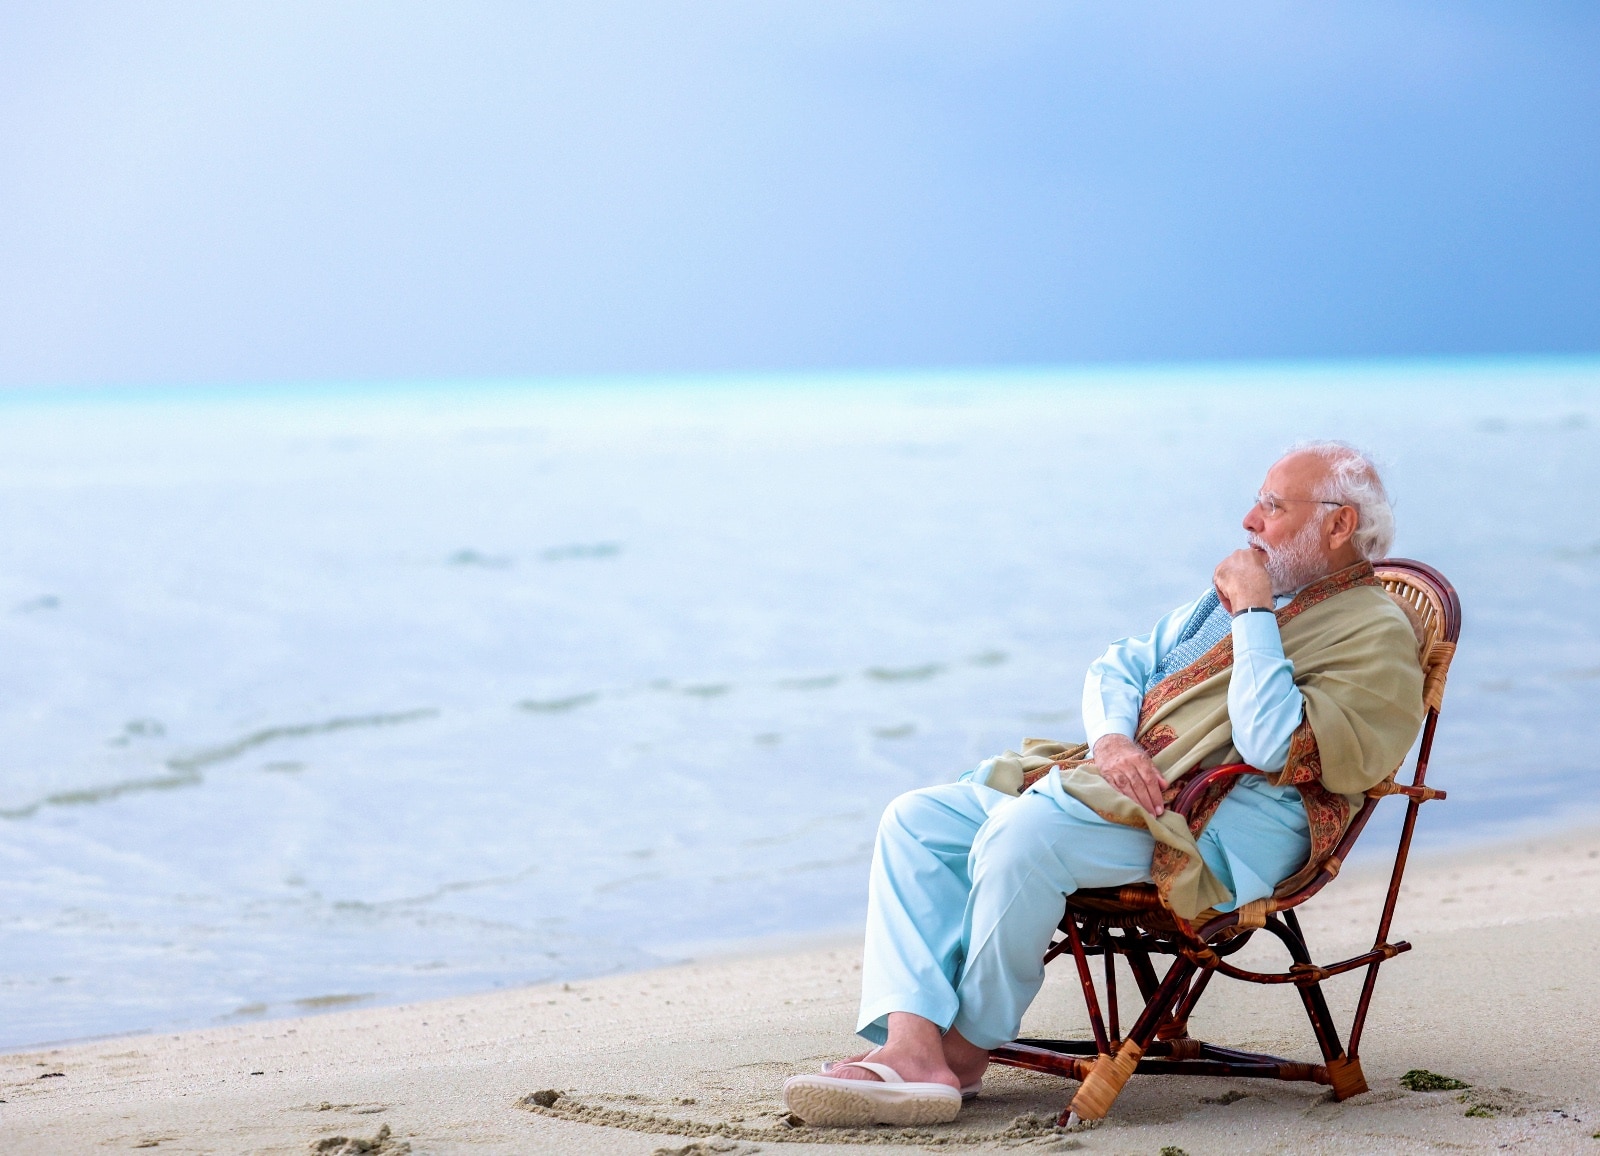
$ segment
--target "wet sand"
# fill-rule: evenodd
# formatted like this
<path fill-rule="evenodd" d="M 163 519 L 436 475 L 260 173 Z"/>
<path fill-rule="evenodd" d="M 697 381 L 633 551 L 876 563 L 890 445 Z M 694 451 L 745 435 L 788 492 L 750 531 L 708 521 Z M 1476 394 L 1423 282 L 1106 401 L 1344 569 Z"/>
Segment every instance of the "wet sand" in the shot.
<path fill-rule="evenodd" d="M 1362 1049 L 1371 1092 L 1338 1104 L 1319 1086 L 1239 1080 L 1135 1078 L 1103 1125 L 1071 1136 L 1053 1131 L 1053 1118 L 1076 1084 L 997 1067 L 956 1124 L 907 1134 L 885 1129 L 850 1135 L 784 1125 L 779 1090 L 783 1077 L 851 1050 L 860 953 L 852 940 L 574 983 L 168 1035 L 138 1036 L 0 1057 L 0 1149 L 12 1156 L 142 1150 L 164 1153 L 615 1153 L 630 1156 L 802 1152 L 1002 1150 L 1157 1154 L 1169 1145 L 1188 1153 L 1600 1152 L 1600 1038 L 1594 1030 L 1600 975 L 1600 828 L 1415 861 L 1394 931 L 1416 948 L 1385 967 Z M 1295 993 L 1217 980 L 1193 1023 L 1199 1037 L 1311 1060 L 1317 1055 Z M 1355 867 L 1301 913 L 1321 958 L 1369 947 L 1386 875 Z M 1075 975 L 1058 963 L 1024 1026 L 1029 1035 L 1087 1035 Z M 1469 1083 L 1467 1091 L 1412 1093 L 1398 1079 L 1418 1067 Z M 1347 1016 L 1360 980 L 1344 976 L 1328 985 L 1331 1003 Z M 1253 942 L 1239 958 L 1272 964 L 1273 949 Z"/>

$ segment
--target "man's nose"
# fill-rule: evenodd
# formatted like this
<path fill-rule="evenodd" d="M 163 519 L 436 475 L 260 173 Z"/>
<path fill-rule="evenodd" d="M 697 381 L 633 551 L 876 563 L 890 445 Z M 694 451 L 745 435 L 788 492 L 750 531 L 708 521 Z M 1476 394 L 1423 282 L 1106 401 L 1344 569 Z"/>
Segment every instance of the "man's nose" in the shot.
<path fill-rule="evenodd" d="M 1252 504 L 1242 520 L 1242 528 L 1251 533 L 1260 533 L 1264 528 L 1265 523 L 1260 514 L 1259 504 Z"/>

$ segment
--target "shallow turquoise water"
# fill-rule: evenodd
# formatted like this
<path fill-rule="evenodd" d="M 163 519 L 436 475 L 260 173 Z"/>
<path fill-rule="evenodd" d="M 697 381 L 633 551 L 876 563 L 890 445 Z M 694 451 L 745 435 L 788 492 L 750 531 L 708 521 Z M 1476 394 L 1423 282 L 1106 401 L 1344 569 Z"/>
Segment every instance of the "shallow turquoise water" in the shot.
<path fill-rule="evenodd" d="M 1467 623 L 1434 766 L 1452 800 L 1425 812 L 1424 845 L 1592 820 L 1600 800 L 1579 729 L 1600 681 L 1599 362 L 1402 366 L 1297 366 L 1153 371 L 51 395 L 0 394 L 0 919 L 0 1047 L 428 996 L 661 963 L 706 944 L 849 927 L 860 917 L 874 816 L 895 792 L 944 779 L 1028 734 L 1077 737 L 1082 668 L 1105 645 L 1201 590 L 1277 449 L 1300 436 L 1348 436 L 1389 462 L 1403 553 L 1439 565 L 1461 588 Z"/>

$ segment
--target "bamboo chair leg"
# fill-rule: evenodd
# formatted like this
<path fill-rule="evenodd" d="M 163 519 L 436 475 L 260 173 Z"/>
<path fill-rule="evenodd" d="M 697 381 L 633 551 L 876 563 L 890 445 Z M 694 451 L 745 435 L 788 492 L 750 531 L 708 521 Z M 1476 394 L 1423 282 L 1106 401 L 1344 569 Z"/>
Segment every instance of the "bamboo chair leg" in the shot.
<path fill-rule="evenodd" d="M 1116 1053 L 1099 1057 L 1061 1118 L 1060 1125 L 1067 1126 L 1082 1120 L 1103 1119 L 1135 1069 L 1154 1036 L 1158 1026 L 1188 989 L 1189 980 L 1198 965 L 1186 958 L 1178 957 L 1152 999 L 1146 1005 Z"/>
<path fill-rule="evenodd" d="M 1358 1058 L 1346 1054 L 1340 1041 L 1336 1025 L 1320 984 L 1316 982 L 1297 982 L 1297 987 L 1323 1057 L 1335 1099 L 1341 1101 L 1369 1090 Z M 1311 962 L 1296 915 L 1290 910 L 1283 913 L 1287 934 L 1278 934 L 1296 963 L 1309 966 Z"/>
<path fill-rule="evenodd" d="M 1169 1019 L 1157 1029 L 1157 1038 L 1164 1040 L 1188 1038 L 1188 1020 L 1211 979 L 1216 973 L 1213 968 L 1205 968 L 1194 978 Z"/>
<path fill-rule="evenodd" d="M 1098 1053 L 1109 1054 L 1111 1050 L 1088 962 L 1082 943 L 1076 920 L 1069 913 L 1064 924 L 1077 968 Z"/>
<path fill-rule="evenodd" d="M 1390 931 L 1420 806 L 1419 802 L 1413 798 L 1408 804 L 1392 871 L 1390 884 L 1375 939 L 1375 944 L 1386 942 Z M 1381 961 L 1376 961 L 1367 969 L 1351 1031 L 1349 1053 L 1353 1059 L 1359 1054 L 1359 1045 L 1373 995 Z M 1413 778 L 1414 785 L 1421 785 L 1425 774 L 1435 718 L 1430 717 L 1417 770 Z"/>
<path fill-rule="evenodd" d="M 1148 1002 L 1158 988 L 1160 981 L 1156 974 L 1147 950 L 1136 942 L 1125 947 L 1125 954 L 1132 972 L 1139 987 L 1142 999 Z"/>
<path fill-rule="evenodd" d="M 1120 1008 L 1117 990 L 1115 959 L 1111 936 L 1107 934 L 1104 938 L 1105 945 L 1103 953 L 1109 1040 L 1114 1045 L 1120 1043 Z"/>
<path fill-rule="evenodd" d="M 1297 985 L 1325 1061 L 1331 1087 L 1336 1100 L 1343 1100 L 1369 1090 L 1358 1058 L 1346 1054 L 1339 1040 L 1337 1030 L 1320 985 L 1315 982 Z"/>

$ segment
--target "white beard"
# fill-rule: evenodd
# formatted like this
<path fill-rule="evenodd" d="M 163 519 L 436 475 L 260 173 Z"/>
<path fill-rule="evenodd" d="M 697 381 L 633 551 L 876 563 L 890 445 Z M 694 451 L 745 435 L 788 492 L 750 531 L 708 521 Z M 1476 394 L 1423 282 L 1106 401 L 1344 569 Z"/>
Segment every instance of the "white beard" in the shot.
<path fill-rule="evenodd" d="M 1322 518 L 1308 521 L 1296 535 L 1278 548 L 1269 547 L 1253 533 L 1248 535 L 1249 545 L 1264 551 L 1266 556 L 1265 568 L 1272 583 L 1274 597 L 1291 594 L 1330 572 L 1326 560 L 1319 547 Z"/>

